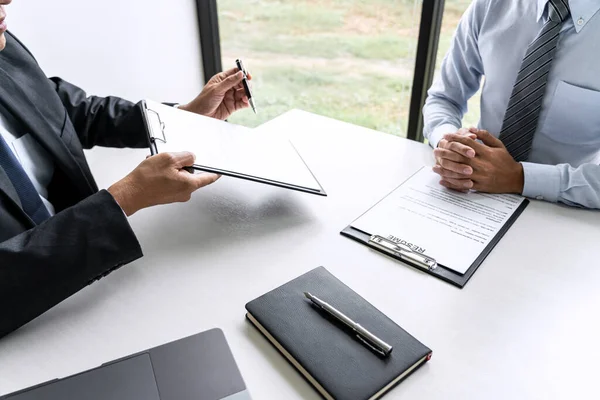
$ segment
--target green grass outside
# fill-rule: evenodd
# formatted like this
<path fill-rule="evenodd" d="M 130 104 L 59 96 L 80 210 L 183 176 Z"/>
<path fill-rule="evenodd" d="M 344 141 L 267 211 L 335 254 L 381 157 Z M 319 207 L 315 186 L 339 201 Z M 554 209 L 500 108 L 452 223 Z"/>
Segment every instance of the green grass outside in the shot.
<path fill-rule="evenodd" d="M 233 66 L 235 58 L 242 57 L 254 76 L 253 83 L 259 114 L 255 115 L 248 109 L 234 115 L 229 121 L 251 127 L 257 126 L 292 108 L 297 108 L 405 137 L 407 124 L 421 7 L 419 0 L 219 0 L 221 41 L 224 69 Z M 470 0 L 447 0 L 439 52 L 440 61 L 448 48 L 455 28 Z M 478 118 L 478 97 L 469 103 L 470 111 L 464 121 L 464 125 L 475 125 Z"/>

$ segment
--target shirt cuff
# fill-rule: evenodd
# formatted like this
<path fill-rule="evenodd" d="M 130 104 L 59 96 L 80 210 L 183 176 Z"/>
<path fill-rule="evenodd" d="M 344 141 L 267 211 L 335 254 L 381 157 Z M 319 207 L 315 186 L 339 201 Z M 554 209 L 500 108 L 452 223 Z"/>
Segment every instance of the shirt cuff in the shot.
<path fill-rule="evenodd" d="M 429 143 L 432 148 L 437 148 L 439 142 L 443 137 L 446 133 L 456 133 L 460 128 L 457 127 L 451 124 L 442 124 L 434 129 L 431 133 L 428 138 Z"/>
<path fill-rule="evenodd" d="M 550 165 L 538 164 L 526 162 L 522 162 L 524 174 L 524 185 L 522 195 L 527 197 L 534 198 L 538 200 L 544 200 L 557 203 L 560 191 L 560 181 L 561 179 L 560 172 L 556 166 Z"/>

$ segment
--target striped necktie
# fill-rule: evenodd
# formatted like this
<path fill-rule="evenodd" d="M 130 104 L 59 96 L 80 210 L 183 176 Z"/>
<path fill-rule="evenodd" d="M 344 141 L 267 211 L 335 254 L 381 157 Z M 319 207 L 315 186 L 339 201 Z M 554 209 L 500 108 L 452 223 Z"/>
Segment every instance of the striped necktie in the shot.
<path fill-rule="evenodd" d="M 568 0 L 548 0 L 549 19 L 535 39 L 529 46 L 524 58 L 509 100 L 508 107 L 505 114 L 499 138 L 516 161 L 524 161 L 528 159 L 535 132 L 537 127 L 548 77 L 563 23 L 570 14 Z"/>
<path fill-rule="evenodd" d="M 0 137 L 0 167 L 4 170 L 15 189 L 20 200 L 23 209 L 36 224 L 40 224 L 50 218 L 50 213 L 43 203 L 39 194 L 20 163 L 13 153 L 1 134 Z"/>

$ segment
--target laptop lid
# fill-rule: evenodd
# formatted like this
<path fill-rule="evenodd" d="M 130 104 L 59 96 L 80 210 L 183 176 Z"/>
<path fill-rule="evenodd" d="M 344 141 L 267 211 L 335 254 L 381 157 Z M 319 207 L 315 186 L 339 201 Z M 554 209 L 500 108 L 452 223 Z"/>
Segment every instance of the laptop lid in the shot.
<path fill-rule="evenodd" d="M 98 368 L 62 379 L 53 381 L 0 398 L 8 400 L 62 400 L 67 399 L 80 400 L 129 400 L 133 399 L 156 400 L 251 400 L 251 398 L 222 331 L 218 329 L 213 329 L 108 363 Z"/>
<path fill-rule="evenodd" d="M 89 400 L 127 400 L 136 399 L 161 400 L 148 354 L 143 354 L 120 362 L 76 375 L 12 395 L 8 395 L 5 399 L 14 400 L 62 400 L 79 398 Z"/>

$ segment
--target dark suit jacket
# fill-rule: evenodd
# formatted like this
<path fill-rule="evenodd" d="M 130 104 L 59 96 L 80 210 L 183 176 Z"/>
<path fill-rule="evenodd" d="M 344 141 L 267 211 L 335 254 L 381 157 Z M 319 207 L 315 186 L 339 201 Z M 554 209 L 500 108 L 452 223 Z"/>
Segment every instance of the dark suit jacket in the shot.
<path fill-rule="evenodd" d="M 83 90 L 58 78 L 47 79 L 29 51 L 8 32 L 6 49 L 0 52 L 0 101 L 27 129 L 50 154 L 55 164 L 55 173 L 49 188 L 49 198 L 58 213 L 37 227 L 23 210 L 16 192 L 4 171 L 0 166 L 0 337 L 25 324 L 76 292 L 121 266 L 142 256 L 141 248 L 122 210 L 106 190 L 99 191 L 84 156 L 83 149 L 97 145 L 115 147 L 146 147 L 147 143 L 140 106 L 114 97 L 87 97 Z"/>

